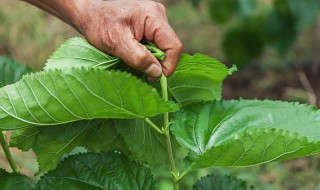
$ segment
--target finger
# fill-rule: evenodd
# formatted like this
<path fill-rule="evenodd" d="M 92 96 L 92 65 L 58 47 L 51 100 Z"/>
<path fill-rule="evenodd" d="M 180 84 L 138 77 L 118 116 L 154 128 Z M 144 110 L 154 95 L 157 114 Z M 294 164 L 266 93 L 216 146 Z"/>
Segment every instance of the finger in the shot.
<path fill-rule="evenodd" d="M 159 77 L 152 77 L 148 76 L 147 78 L 147 82 L 148 81 L 152 83 L 155 82 L 159 80 Z"/>
<path fill-rule="evenodd" d="M 166 21 L 152 21 L 152 19 L 147 19 L 146 21 L 145 34 L 145 38 L 150 41 L 154 41 L 160 49 L 166 51 L 166 59 L 161 63 L 163 68 L 163 71 L 166 77 L 168 77 L 174 72 L 182 51 L 182 44 L 173 30 L 170 26 Z"/>
<path fill-rule="evenodd" d="M 135 40 L 133 35 L 122 35 L 121 38 L 120 42 L 117 46 L 114 55 L 120 58 L 131 67 L 135 69 L 143 72 L 147 74 L 148 76 L 153 77 L 159 77 L 162 73 L 162 67 L 158 60 L 152 55 L 150 51 L 148 51 L 146 47 L 141 44 L 136 40 Z"/>

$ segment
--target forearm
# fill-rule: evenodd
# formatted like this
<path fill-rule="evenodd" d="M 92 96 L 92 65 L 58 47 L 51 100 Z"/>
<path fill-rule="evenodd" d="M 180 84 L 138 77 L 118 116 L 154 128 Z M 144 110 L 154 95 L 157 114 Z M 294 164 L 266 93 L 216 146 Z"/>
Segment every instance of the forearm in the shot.
<path fill-rule="evenodd" d="M 71 25 L 76 29 L 78 30 L 82 27 L 80 27 L 79 19 L 74 19 L 80 16 L 82 14 L 78 14 L 80 10 L 81 6 L 83 0 L 21 0 L 27 2 L 45 11 L 59 18 L 63 21 Z"/>

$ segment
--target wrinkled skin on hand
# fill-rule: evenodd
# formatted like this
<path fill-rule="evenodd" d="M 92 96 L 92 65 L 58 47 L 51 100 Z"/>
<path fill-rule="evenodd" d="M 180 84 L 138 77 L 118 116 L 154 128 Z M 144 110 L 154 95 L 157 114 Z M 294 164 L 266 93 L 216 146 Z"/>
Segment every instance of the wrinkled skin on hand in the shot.
<path fill-rule="evenodd" d="M 112 1 L 92 0 L 72 0 L 68 1 L 62 0 L 25 0 L 53 14 L 74 27 L 93 45 L 99 49 L 107 53 L 120 58 L 130 66 L 140 71 L 144 72 L 149 76 L 149 80 L 153 80 L 161 75 L 161 73 L 168 77 L 174 72 L 182 50 L 182 45 L 177 36 L 169 24 L 167 19 L 165 7 L 162 4 L 146 0 L 142 1 L 132 0 L 116 0 Z M 145 47 L 139 43 L 143 38 L 154 43 L 162 50 L 166 52 L 166 59 L 160 63 Z"/>
<path fill-rule="evenodd" d="M 80 31 L 88 40 L 91 43 L 100 49 L 108 53 L 119 57 L 132 67 L 146 73 L 152 77 L 157 77 L 161 75 L 161 68 L 163 69 L 163 73 L 167 76 L 171 75 L 174 71 L 182 50 L 182 45 L 175 33 L 168 23 L 166 15 L 165 7 L 161 4 L 150 1 L 98 1 L 86 7 L 87 12 L 83 19 Z M 143 38 L 156 43 L 158 47 L 166 52 L 166 59 L 160 64 L 156 59 L 144 46 L 139 43 Z"/>

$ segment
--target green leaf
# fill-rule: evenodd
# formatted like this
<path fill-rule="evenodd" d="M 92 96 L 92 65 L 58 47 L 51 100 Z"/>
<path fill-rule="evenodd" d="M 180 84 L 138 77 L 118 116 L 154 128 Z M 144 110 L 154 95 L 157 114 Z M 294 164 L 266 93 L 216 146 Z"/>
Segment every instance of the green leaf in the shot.
<path fill-rule="evenodd" d="M 42 190 L 66 190 L 64 189 L 73 190 L 102 190 L 106 189 L 111 190 L 127 189 L 134 190 L 150 190 L 155 189 L 155 181 L 149 169 L 133 161 L 130 161 L 122 155 L 115 153 L 110 153 L 96 154 L 91 153 L 79 155 L 71 156 L 61 163 L 56 170 L 49 172 L 39 181 L 36 189 Z"/>
<path fill-rule="evenodd" d="M 31 71 L 26 65 L 20 64 L 15 61 L 12 59 L 6 57 L 0 56 L 0 88 L 6 85 L 12 84 L 16 82 L 25 74 L 31 72 Z"/>
<path fill-rule="evenodd" d="M 115 150 L 119 151 L 124 154 L 129 154 L 129 151 L 126 144 L 121 136 L 117 130 L 112 120 L 103 120 L 103 123 L 100 125 L 92 127 L 90 127 L 90 129 L 86 131 L 86 135 L 84 139 L 81 141 L 80 146 L 83 146 L 89 150 L 93 152 L 111 151 Z"/>
<path fill-rule="evenodd" d="M 142 162 L 146 162 L 152 166 L 158 166 L 168 160 L 166 140 L 164 136 L 160 134 L 153 129 L 144 120 L 138 119 L 132 119 L 130 120 L 115 120 L 116 129 L 120 133 L 127 145 L 132 155 L 133 159 L 138 160 Z M 163 126 L 162 117 L 158 116 L 151 119 L 159 128 Z"/>
<path fill-rule="evenodd" d="M 121 62 L 120 59 L 109 55 L 99 50 L 90 44 L 84 39 L 79 37 L 75 37 L 69 39 L 56 50 L 53 54 L 48 60 L 44 69 L 46 70 L 55 69 L 62 69 L 76 67 L 85 67 L 90 68 L 99 66 L 103 68 L 108 68 L 113 66 Z"/>
<path fill-rule="evenodd" d="M 10 147 L 17 147 L 21 150 L 26 152 L 27 151 L 31 149 L 35 144 L 39 135 L 40 131 L 35 127 L 31 128 L 23 129 L 20 129 L 12 131 L 12 134 L 10 138 Z"/>
<path fill-rule="evenodd" d="M 178 112 L 175 117 L 175 121 L 172 128 L 174 134 L 181 145 L 190 150 L 188 161 L 191 162 L 191 168 L 200 168 L 212 166 L 244 166 L 260 164 L 278 160 L 286 160 L 314 154 L 320 151 L 320 143 L 318 142 L 320 137 L 320 131 L 318 127 L 320 123 L 320 112 L 313 107 L 294 103 L 274 101 L 242 100 L 234 100 L 230 101 L 217 101 L 192 105 Z"/>
<path fill-rule="evenodd" d="M 84 120 L 56 126 L 41 127 L 18 130 L 14 131 L 22 131 L 18 133 L 14 133 L 10 145 L 15 146 L 25 151 L 29 150 L 32 147 L 36 154 L 40 172 L 51 170 L 56 167 L 63 156 L 71 152 L 75 148 L 80 146 L 85 147 L 92 151 L 98 152 L 105 151 L 112 151 L 116 150 L 127 154 L 128 152 L 126 145 L 116 130 L 111 120 Z"/>
<path fill-rule="evenodd" d="M 197 183 L 193 186 L 193 190 L 239 190 L 254 190 L 254 188 L 252 187 L 248 187 L 245 181 L 242 180 L 232 176 L 220 175 L 209 175 L 205 177 L 204 177 L 197 181 Z"/>
<path fill-rule="evenodd" d="M 33 185 L 33 182 L 26 176 L 20 174 L 14 173 L 7 173 L 5 170 L 1 169 L 0 170 L 0 189 L 3 190 L 11 190 L 16 189 L 31 190 Z"/>
<path fill-rule="evenodd" d="M 76 68 L 66 71 L 56 70 L 52 70 L 24 76 L 20 81 L 15 84 L 6 86 L 0 90 L 0 130 L 25 128 L 37 125 L 56 125 L 80 120 L 100 118 L 144 118 L 166 112 L 173 112 L 179 109 L 177 105 L 170 102 L 166 102 L 160 98 L 155 89 L 152 88 L 131 75 L 126 73 L 96 69 L 83 69 Z"/>
<path fill-rule="evenodd" d="M 63 155 L 71 152 L 75 147 L 80 146 L 80 144 L 86 133 L 91 127 L 95 127 L 102 123 L 97 120 L 89 121 L 85 121 L 74 122 L 57 126 L 43 127 L 39 127 L 40 134 L 38 136 L 37 141 L 33 147 L 36 155 L 39 166 L 39 171 L 42 172 L 50 170 L 56 168 L 59 162 Z"/>
<path fill-rule="evenodd" d="M 227 67 L 217 60 L 210 57 L 206 55 L 200 54 L 196 54 L 192 56 L 187 54 L 183 54 L 180 59 L 176 70 L 172 76 L 168 78 L 168 89 L 176 101 L 183 106 L 195 102 L 213 100 L 221 98 L 221 90 L 222 82 L 228 74 L 228 70 Z"/>

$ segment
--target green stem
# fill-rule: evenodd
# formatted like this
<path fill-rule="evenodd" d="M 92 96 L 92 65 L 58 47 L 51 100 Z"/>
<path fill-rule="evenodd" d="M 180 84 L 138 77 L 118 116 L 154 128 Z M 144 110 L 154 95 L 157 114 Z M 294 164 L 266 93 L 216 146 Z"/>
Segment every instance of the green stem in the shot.
<path fill-rule="evenodd" d="M 149 118 L 144 118 L 144 121 L 150 125 L 155 131 L 161 134 L 164 134 L 164 132 L 159 129 Z"/>
<path fill-rule="evenodd" d="M 174 158 L 172 148 L 171 140 L 170 136 L 169 121 L 169 113 L 167 112 L 165 113 L 164 114 L 164 127 L 165 137 L 166 135 L 167 148 L 169 159 L 171 171 L 171 173 L 175 174 L 177 173 L 176 168 L 174 161 Z M 168 101 L 167 80 L 167 78 L 163 75 L 162 74 L 160 81 L 162 92 L 163 99 L 166 101 Z M 179 186 L 178 181 L 174 175 L 172 175 L 173 182 L 173 186 L 174 190 L 179 190 Z"/>
<path fill-rule="evenodd" d="M 6 142 L 4 134 L 1 131 L 0 138 L 0 142 L 4 152 L 11 167 L 13 171 L 13 172 L 20 173 L 18 168 L 14 160 L 13 159 L 12 155 L 9 149 L 7 142 Z"/>
<path fill-rule="evenodd" d="M 168 95 L 167 80 L 165 76 L 163 75 L 162 74 L 160 81 L 162 93 L 163 100 L 164 99 L 167 103 L 168 99 Z M 169 113 L 167 112 L 165 113 L 164 114 L 164 127 L 167 128 L 168 128 L 169 124 Z"/>
<path fill-rule="evenodd" d="M 163 61 L 165 58 L 165 53 L 154 45 L 153 43 L 149 42 L 148 41 L 149 45 L 145 45 L 146 47 L 158 60 Z"/>

